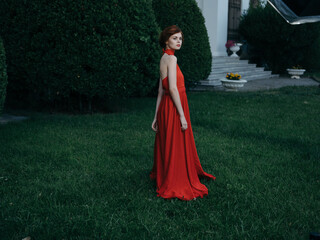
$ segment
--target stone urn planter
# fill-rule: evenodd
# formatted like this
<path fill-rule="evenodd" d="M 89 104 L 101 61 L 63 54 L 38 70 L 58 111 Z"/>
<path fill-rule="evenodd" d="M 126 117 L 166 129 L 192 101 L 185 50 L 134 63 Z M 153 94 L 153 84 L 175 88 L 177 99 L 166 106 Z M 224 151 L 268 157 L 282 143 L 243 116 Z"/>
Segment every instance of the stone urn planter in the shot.
<path fill-rule="evenodd" d="M 235 44 L 229 48 L 233 53 L 233 54 L 229 56 L 231 57 L 240 57 L 235 53 L 238 52 L 240 50 L 240 46 L 242 46 L 242 44 L 241 43 L 237 43 Z"/>
<path fill-rule="evenodd" d="M 238 91 L 238 89 L 244 86 L 244 84 L 248 81 L 246 80 L 242 80 L 244 79 L 238 80 L 230 80 L 226 78 L 222 78 L 224 79 L 220 79 L 222 84 L 226 89 L 228 91 Z"/>
<path fill-rule="evenodd" d="M 300 79 L 300 76 L 303 75 L 306 70 L 304 69 L 287 69 L 288 73 L 290 74 L 292 79 Z"/>

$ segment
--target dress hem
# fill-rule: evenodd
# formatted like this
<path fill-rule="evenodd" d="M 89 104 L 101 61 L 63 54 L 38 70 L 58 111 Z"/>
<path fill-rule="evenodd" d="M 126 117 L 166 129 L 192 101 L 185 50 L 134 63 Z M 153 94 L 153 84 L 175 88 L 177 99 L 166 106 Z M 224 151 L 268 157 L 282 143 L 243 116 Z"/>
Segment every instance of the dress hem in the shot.
<path fill-rule="evenodd" d="M 200 193 L 200 195 L 189 198 L 186 198 L 182 196 L 183 197 L 179 196 L 175 196 L 175 195 L 170 196 L 162 195 L 158 193 L 157 196 L 157 197 L 162 198 L 168 200 L 176 198 L 183 201 L 189 201 L 194 200 L 198 198 L 203 198 L 204 196 L 208 196 L 208 193 L 205 193 L 201 195 Z"/>

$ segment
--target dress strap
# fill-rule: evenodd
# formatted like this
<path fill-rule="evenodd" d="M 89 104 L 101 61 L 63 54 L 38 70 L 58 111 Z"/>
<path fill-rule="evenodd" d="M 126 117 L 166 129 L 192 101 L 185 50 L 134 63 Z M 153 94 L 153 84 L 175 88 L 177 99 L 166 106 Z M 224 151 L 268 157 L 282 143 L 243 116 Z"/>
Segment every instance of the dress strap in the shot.
<path fill-rule="evenodd" d="M 174 55 L 175 51 L 176 50 L 172 49 L 169 48 L 165 50 L 164 49 L 163 47 L 162 52 L 163 54 L 166 53 L 169 55 Z"/>

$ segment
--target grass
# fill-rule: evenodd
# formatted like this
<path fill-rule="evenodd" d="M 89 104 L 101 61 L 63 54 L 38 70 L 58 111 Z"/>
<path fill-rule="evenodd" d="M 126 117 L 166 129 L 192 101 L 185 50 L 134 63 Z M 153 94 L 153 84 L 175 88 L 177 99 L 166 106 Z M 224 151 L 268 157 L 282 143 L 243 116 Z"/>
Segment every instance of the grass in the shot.
<path fill-rule="evenodd" d="M 320 71 L 317 71 L 319 72 L 315 72 L 313 75 L 313 77 L 316 81 L 320 82 Z"/>
<path fill-rule="evenodd" d="M 316 81 L 320 83 L 320 69 L 312 69 L 314 70 L 307 71 L 304 75 L 307 77 L 309 77 Z"/>
<path fill-rule="evenodd" d="M 120 113 L 84 115 L 29 113 L 30 120 L 0 125 L 0 229 L 1 239 L 19 239 L 30 236 L 35 239 L 307 239 L 310 231 L 320 232 L 320 161 L 320 90 L 316 87 L 287 87 L 281 89 L 248 93 L 240 92 L 236 93 L 226 92 L 188 93 L 191 118 L 197 149 L 203 169 L 217 177 L 216 181 L 200 180 L 209 188 L 209 196 L 188 202 L 176 199 L 165 200 L 156 196 L 155 183 L 149 179 L 149 172 L 152 168 L 154 135 L 150 126 L 154 114 L 155 98 L 133 99 L 126 104 L 126 111 Z"/>

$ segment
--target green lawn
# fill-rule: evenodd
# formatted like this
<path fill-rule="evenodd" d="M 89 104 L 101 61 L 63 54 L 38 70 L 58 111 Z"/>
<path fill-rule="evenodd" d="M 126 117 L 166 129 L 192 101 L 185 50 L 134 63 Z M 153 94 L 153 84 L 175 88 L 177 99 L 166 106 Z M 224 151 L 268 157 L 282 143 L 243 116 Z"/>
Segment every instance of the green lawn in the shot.
<path fill-rule="evenodd" d="M 122 113 L 84 115 L 29 113 L 30 120 L 0 125 L 0 229 L 1 239 L 21 239 L 29 235 L 34 239 L 225 239 L 307 239 L 310 231 L 320 231 L 320 87 L 287 87 L 279 90 L 246 93 L 242 92 L 235 93 L 227 92 L 188 93 L 192 125 L 200 161 L 205 171 L 216 176 L 216 181 L 200 180 L 209 188 L 209 195 L 196 201 L 166 200 L 156 197 L 155 184 L 149 178 L 149 172 L 152 168 L 154 136 L 151 128 L 156 98 L 131 99 Z"/>
<path fill-rule="evenodd" d="M 315 73 L 314 74 L 313 76 L 315 79 L 316 80 L 319 82 L 320 82 L 320 71 L 319 71 Z"/>
<path fill-rule="evenodd" d="M 320 69 L 315 69 L 313 70 L 308 71 L 302 76 L 304 77 L 308 77 L 313 79 L 318 82 L 320 82 Z"/>

